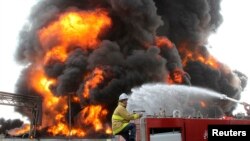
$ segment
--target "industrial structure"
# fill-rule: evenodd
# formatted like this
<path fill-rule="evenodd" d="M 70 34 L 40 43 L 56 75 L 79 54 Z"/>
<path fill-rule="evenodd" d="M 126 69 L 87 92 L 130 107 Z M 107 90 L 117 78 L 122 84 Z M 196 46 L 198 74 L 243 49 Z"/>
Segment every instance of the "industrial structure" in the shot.
<path fill-rule="evenodd" d="M 31 122 L 30 125 L 30 130 L 29 135 L 30 137 L 34 137 L 36 134 L 36 130 L 38 125 L 41 125 L 42 119 L 42 99 L 38 96 L 34 96 L 17 94 L 5 92 L 0 92 L 0 104 L 2 105 L 6 105 L 18 107 L 22 107 L 30 113 L 31 117 L 29 117 Z"/>

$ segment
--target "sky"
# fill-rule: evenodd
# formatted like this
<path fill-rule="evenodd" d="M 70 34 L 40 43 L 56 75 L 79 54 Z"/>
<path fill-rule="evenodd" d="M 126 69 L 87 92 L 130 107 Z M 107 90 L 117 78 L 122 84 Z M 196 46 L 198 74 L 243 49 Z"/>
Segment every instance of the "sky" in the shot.
<path fill-rule="evenodd" d="M 223 17 L 223 22 L 216 33 L 209 37 L 209 42 L 210 46 L 209 50 L 211 54 L 215 56 L 219 61 L 229 66 L 233 70 L 237 70 L 247 75 L 248 79 L 248 85 L 242 93 L 241 101 L 250 103 L 250 86 L 249 82 L 250 76 L 250 68 L 249 64 L 250 56 L 249 51 L 250 43 L 249 45 L 250 22 L 250 18 L 248 18 L 250 13 L 250 0 L 222 0 L 221 7 L 221 13 Z M 244 111 L 243 105 L 238 105 L 238 106 L 235 112 L 239 112 Z"/>
<path fill-rule="evenodd" d="M 211 54 L 215 57 L 221 62 L 229 66 L 232 70 L 236 69 L 250 77 L 250 67 L 245 64 L 250 64 L 246 61 L 250 60 L 250 55 L 248 50 L 249 46 L 250 20 L 249 16 L 250 10 L 250 0 L 222 0 L 221 7 L 221 13 L 223 17 L 223 22 L 215 34 L 211 35 L 209 39 L 209 46 L 208 48 Z M 17 0 L 1 0 L 0 3 L 0 67 L 0 91 L 7 92 L 14 92 L 16 82 L 19 76 L 20 72 L 24 66 L 18 65 L 14 60 L 14 53 L 16 48 L 17 42 L 18 34 L 25 22 L 27 22 L 27 18 L 30 11 L 30 7 L 38 0 L 27 0 L 23 1 Z M 23 117 L 19 114 L 14 112 L 13 107 L 9 106 L 4 106 L 0 105 L 0 118 L 3 117 L 6 119 L 14 119 L 18 118 L 27 121 L 25 117 Z M 250 85 L 248 85 L 243 92 L 241 101 L 244 101 L 250 103 Z M 243 106 L 239 105 L 236 111 L 239 112 L 243 110 Z"/>
<path fill-rule="evenodd" d="M 30 11 L 30 7 L 37 1 L 35 0 L 27 0 L 23 1 L 17 0 L 1 0 L 0 3 L 0 67 L 1 65 L 0 72 L 0 91 L 13 93 L 15 88 L 15 84 L 23 67 L 23 66 L 17 64 L 14 60 L 14 54 L 16 47 L 17 43 L 18 34 L 25 22 L 27 22 L 27 18 Z M 21 119 L 26 122 L 28 122 L 26 117 L 24 117 L 18 113 L 14 112 L 14 110 L 12 106 L 4 106 L 0 105 L 0 118 L 2 117 L 6 119 Z"/>

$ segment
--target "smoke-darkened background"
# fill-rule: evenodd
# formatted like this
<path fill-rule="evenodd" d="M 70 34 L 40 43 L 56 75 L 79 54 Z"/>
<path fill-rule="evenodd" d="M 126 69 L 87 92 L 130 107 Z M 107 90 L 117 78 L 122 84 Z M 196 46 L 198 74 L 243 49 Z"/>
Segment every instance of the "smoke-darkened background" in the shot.
<path fill-rule="evenodd" d="M 16 53 L 16 61 L 28 65 L 23 71 L 17 83 L 16 93 L 31 95 L 39 95 L 43 97 L 43 119 L 42 126 L 49 135 L 66 135 L 68 128 L 67 114 L 68 114 L 67 96 L 71 95 L 72 115 L 73 126 L 77 136 L 81 136 L 97 134 L 110 134 L 110 117 L 117 103 L 117 99 L 122 92 L 130 92 L 131 88 L 150 82 L 163 82 L 167 84 L 180 84 L 198 86 L 214 90 L 236 99 L 240 98 L 241 91 L 245 88 L 247 81 L 246 76 L 238 71 L 233 71 L 225 65 L 214 58 L 208 51 L 205 45 L 210 34 L 216 31 L 222 22 L 222 17 L 220 13 L 220 0 L 192 0 L 188 1 L 180 0 L 173 1 L 169 0 L 162 1 L 158 0 L 108 0 L 104 1 L 98 0 L 40 0 L 32 9 L 29 19 L 30 23 L 25 26 L 20 34 L 19 43 Z M 226 115 L 231 115 L 236 105 L 225 102 L 220 104 Z M 66 131 L 62 131 L 57 128 L 63 125 Z M 26 115 L 24 111 L 19 108 L 19 112 Z"/>

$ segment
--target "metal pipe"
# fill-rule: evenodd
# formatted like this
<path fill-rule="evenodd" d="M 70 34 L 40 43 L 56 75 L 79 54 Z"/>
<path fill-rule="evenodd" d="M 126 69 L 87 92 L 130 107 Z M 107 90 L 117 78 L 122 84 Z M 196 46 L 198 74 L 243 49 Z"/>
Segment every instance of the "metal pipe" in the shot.
<path fill-rule="evenodd" d="M 133 110 L 133 113 L 143 113 L 147 111 L 144 110 Z"/>
<path fill-rule="evenodd" d="M 69 118 L 69 141 L 71 138 L 71 127 L 72 129 L 71 120 L 71 94 L 69 94 L 68 97 L 68 112 L 69 116 L 68 114 Z"/>

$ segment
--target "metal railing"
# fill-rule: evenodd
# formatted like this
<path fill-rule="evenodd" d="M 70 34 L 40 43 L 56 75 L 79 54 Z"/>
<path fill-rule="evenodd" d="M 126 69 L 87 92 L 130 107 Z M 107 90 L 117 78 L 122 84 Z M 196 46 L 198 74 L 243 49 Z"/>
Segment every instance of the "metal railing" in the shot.
<path fill-rule="evenodd" d="M 37 126 L 42 124 L 42 101 L 41 97 L 37 96 L 24 95 L 11 93 L 5 92 L 1 92 L 0 90 L 0 105 L 7 105 L 11 106 L 20 107 L 27 109 L 31 114 L 31 119 L 29 136 L 31 137 L 35 137 L 36 133 Z"/>

